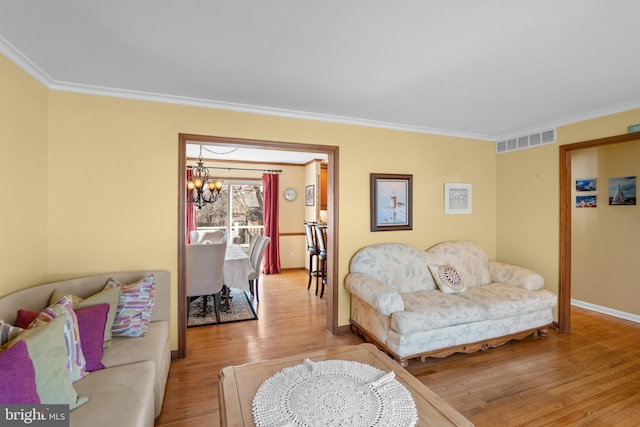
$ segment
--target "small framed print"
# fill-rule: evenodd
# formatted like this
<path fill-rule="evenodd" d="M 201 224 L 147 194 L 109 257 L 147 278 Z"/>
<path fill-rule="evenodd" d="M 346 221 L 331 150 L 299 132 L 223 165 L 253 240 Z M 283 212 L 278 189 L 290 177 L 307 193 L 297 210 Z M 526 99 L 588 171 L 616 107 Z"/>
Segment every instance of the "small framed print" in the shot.
<path fill-rule="evenodd" d="M 468 214 L 472 212 L 472 185 L 469 183 L 445 183 L 444 198 L 445 214 Z"/>
<path fill-rule="evenodd" d="M 576 191 L 577 192 L 585 192 L 596 191 L 597 189 L 597 178 L 585 178 L 583 179 L 576 179 L 575 183 Z"/>
<path fill-rule="evenodd" d="M 370 176 L 370 227 L 372 231 L 412 230 L 412 175 L 384 174 L 372 174 Z"/>
<path fill-rule="evenodd" d="M 315 186 L 313 185 L 309 185 L 305 187 L 305 205 L 308 206 L 314 206 L 315 204 Z"/>

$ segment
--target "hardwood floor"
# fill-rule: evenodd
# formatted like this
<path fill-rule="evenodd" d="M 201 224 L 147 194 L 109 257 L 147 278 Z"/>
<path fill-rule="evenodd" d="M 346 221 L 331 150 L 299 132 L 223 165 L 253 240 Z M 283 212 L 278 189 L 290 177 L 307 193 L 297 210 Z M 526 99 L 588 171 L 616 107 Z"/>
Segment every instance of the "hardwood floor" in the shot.
<path fill-rule="evenodd" d="M 478 426 L 640 426 L 640 325 L 579 308 L 572 308 L 572 332 L 563 335 L 551 329 L 547 338 L 531 338 L 474 354 L 456 354 L 443 359 L 412 360 L 407 368 L 410 372 Z M 306 271 L 296 270 L 277 275 L 261 276 L 260 303 L 256 306 L 259 320 L 187 329 L 187 358 L 172 362 L 162 412 L 156 421 L 156 426 L 218 426 L 219 420 L 217 397 L 218 373 L 223 367 L 307 352 L 312 350 L 361 343 L 361 338 L 351 334 L 334 336 L 326 331 L 326 303 L 315 295 L 313 286 L 308 292 Z"/>
<path fill-rule="evenodd" d="M 155 426 L 170 426 L 209 427 L 219 425 L 218 400 L 218 373 L 224 367 L 292 355 L 325 348 L 362 343 L 362 339 L 352 334 L 334 336 L 326 330 L 326 300 L 315 295 L 315 281 L 307 291 L 307 272 L 302 270 L 289 270 L 279 275 L 260 275 L 260 303 L 255 306 L 259 320 L 191 328 L 187 328 L 187 357 L 172 362 L 166 389 L 162 413 L 156 420 Z"/>

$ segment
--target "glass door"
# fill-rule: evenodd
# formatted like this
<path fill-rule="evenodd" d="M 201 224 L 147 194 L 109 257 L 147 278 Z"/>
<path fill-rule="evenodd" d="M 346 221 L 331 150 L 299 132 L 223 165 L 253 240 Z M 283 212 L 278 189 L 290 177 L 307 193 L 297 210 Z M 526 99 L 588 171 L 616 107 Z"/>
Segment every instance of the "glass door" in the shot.
<path fill-rule="evenodd" d="M 248 249 L 251 238 L 254 234 L 262 234 L 264 226 L 263 218 L 263 187 L 261 181 L 245 181 L 241 182 L 225 181 L 219 197 L 214 203 L 206 204 L 203 208 L 196 211 L 197 230 L 224 230 L 226 242 L 236 244 Z"/>

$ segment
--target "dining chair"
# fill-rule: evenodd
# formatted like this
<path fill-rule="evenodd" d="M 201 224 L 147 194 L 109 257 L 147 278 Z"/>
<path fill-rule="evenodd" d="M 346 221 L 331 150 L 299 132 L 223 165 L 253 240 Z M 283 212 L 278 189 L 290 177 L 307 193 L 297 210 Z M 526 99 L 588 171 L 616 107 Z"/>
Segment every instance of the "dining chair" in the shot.
<path fill-rule="evenodd" d="M 312 278 L 318 274 L 318 263 L 319 263 L 317 258 L 318 254 L 314 229 L 316 223 L 312 222 L 304 221 L 304 226 L 307 244 L 307 249 L 309 256 L 309 266 L 308 285 L 307 289 L 310 289 Z M 316 296 L 318 291 L 318 284 L 316 280 Z M 315 260 L 315 269 L 314 266 L 314 258 Z"/>
<path fill-rule="evenodd" d="M 186 245 L 186 279 L 187 309 L 189 310 L 192 301 L 199 297 L 203 297 L 203 310 L 202 315 L 206 316 L 209 295 L 213 295 L 214 303 L 214 312 L 219 323 L 220 293 L 223 288 L 224 266 L 224 262 L 226 247 L 226 243 L 215 243 L 213 244 L 196 244 Z"/>
<path fill-rule="evenodd" d="M 316 296 L 317 294 L 318 286 L 318 282 L 321 281 L 321 287 L 320 298 L 322 298 L 324 293 L 326 282 L 327 276 L 326 278 L 327 261 L 326 226 L 316 224 L 314 228 L 315 229 L 316 241 L 318 253 L 318 264 L 316 278 Z"/>
<path fill-rule="evenodd" d="M 250 256 L 253 251 L 256 244 L 260 238 L 261 234 L 257 233 L 259 234 L 255 234 L 251 237 L 249 247 L 247 253 Z"/>
<path fill-rule="evenodd" d="M 222 243 L 224 240 L 224 232 L 221 230 L 216 230 L 214 231 L 208 231 L 204 233 L 203 233 L 202 237 L 199 242 L 200 243 Z"/>
<path fill-rule="evenodd" d="M 259 299 L 258 285 L 262 262 L 266 248 L 270 241 L 269 237 L 261 235 L 256 235 L 258 236 L 255 244 L 252 250 L 249 254 L 250 261 L 252 265 L 253 270 L 248 277 L 251 294 L 255 296 L 258 303 Z"/>

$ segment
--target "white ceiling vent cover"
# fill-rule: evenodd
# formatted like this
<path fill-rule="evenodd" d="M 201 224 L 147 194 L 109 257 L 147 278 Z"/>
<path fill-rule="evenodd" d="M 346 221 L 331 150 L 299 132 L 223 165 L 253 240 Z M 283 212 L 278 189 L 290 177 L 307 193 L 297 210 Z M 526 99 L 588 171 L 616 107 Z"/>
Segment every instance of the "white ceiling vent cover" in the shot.
<path fill-rule="evenodd" d="M 528 135 L 514 137 L 502 140 L 496 142 L 496 153 L 501 153 L 524 149 L 544 145 L 556 143 L 556 129 L 551 129 Z"/>

